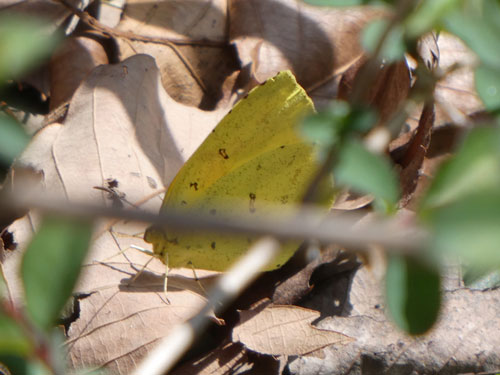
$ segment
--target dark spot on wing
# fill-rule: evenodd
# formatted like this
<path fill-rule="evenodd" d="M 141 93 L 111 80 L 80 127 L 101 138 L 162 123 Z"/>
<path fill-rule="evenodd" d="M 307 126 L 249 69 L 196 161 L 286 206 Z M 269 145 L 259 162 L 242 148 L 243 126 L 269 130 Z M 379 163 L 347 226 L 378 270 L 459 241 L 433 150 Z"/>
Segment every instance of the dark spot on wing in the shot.
<path fill-rule="evenodd" d="M 285 145 L 283 145 L 279 147 L 282 149 L 285 148 Z"/>
<path fill-rule="evenodd" d="M 219 155 L 220 155 L 225 159 L 229 159 L 229 157 L 227 153 L 225 148 L 221 148 L 220 150 L 219 148 Z"/>
<path fill-rule="evenodd" d="M 181 203 L 181 205 L 187 205 L 187 202 L 184 200 L 182 200 Z"/>
<path fill-rule="evenodd" d="M 215 250 L 216 246 L 216 242 L 212 242 L 211 244 L 211 248 Z"/>
<path fill-rule="evenodd" d="M 250 200 L 249 205 L 249 209 L 250 213 L 254 213 L 256 210 L 255 205 L 256 195 L 254 193 L 250 193 L 249 196 Z"/>
<path fill-rule="evenodd" d="M 198 184 L 197 182 L 193 182 L 191 183 L 190 184 L 190 188 L 194 188 L 195 191 L 199 190 L 198 189 Z"/>

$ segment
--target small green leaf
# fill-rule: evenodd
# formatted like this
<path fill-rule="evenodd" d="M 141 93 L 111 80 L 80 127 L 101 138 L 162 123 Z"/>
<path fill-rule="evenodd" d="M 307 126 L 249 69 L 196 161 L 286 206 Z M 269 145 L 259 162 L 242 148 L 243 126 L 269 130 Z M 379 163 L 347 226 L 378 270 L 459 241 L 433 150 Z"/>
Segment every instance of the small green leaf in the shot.
<path fill-rule="evenodd" d="M 330 147 L 336 144 L 339 140 L 348 122 L 351 111 L 348 103 L 341 101 L 334 101 L 328 108 L 318 113 L 306 117 L 303 121 L 301 129 L 303 135 L 311 141 L 317 143 L 322 147 Z"/>
<path fill-rule="evenodd" d="M 302 0 L 306 3 L 317 6 L 341 7 L 346 6 L 369 5 L 378 5 L 393 4 L 395 0 Z"/>
<path fill-rule="evenodd" d="M 500 109 L 500 70 L 490 68 L 486 66 L 482 65 L 477 67 L 475 71 L 475 84 L 477 91 L 487 110 L 494 111 Z"/>
<path fill-rule="evenodd" d="M 384 41 L 382 48 L 380 52 L 380 57 L 384 59 L 388 62 L 396 61 L 402 59 L 406 50 L 406 48 L 403 37 L 403 29 L 399 26 L 394 26 L 389 33 Z M 369 53 L 374 53 L 376 48 L 388 25 L 388 21 L 384 19 L 376 20 L 370 23 L 363 29 L 362 40 L 362 45 Z"/>
<path fill-rule="evenodd" d="M 496 128 L 478 128 L 470 132 L 460 149 L 454 157 L 442 165 L 435 177 L 422 203 L 422 211 L 435 207 L 445 205 L 458 200 L 463 200 L 463 196 L 467 195 L 473 192 L 491 188 L 500 188 L 500 129 Z"/>
<path fill-rule="evenodd" d="M 43 329 L 50 329 L 56 322 L 63 307 L 70 296 L 79 274 L 81 265 L 86 254 L 91 239 L 92 225 L 88 222 L 65 218 L 48 217 L 44 219 L 40 229 L 30 244 L 24 256 L 21 269 L 24 285 L 28 312 L 35 323 Z"/>
<path fill-rule="evenodd" d="M 0 112 L 0 164 L 4 164 L 6 166 L 10 166 L 12 162 L 24 149 L 29 142 L 29 138 L 20 125 L 12 118 Z"/>
<path fill-rule="evenodd" d="M 500 24 L 498 20 L 500 17 L 500 6 L 497 1 L 481 1 L 473 3 L 468 2 L 469 6 L 462 9 L 456 9 L 448 13 L 444 18 L 444 23 L 447 29 L 462 39 L 480 58 L 482 64 L 494 67 L 500 66 Z"/>
<path fill-rule="evenodd" d="M 6 354 L 26 356 L 30 354 L 32 350 L 32 346 L 29 340 L 26 336 L 22 328 L 12 319 L 4 314 L 0 310 L 0 353 Z"/>
<path fill-rule="evenodd" d="M 301 130 L 304 136 L 311 141 L 316 143 L 321 147 L 328 148 L 334 146 L 344 138 L 353 133 L 362 134 L 370 130 L 377 121 L 377 117 L 374 111 L 369 108 L 351 108 L 347 102 L 338 100 L 332 102 L 328 108 L 318 113 L 309 116 L 304 119 Z"/>
<path fill-rule="evenodd" d="M 419 2 L 419 6 L 410 14 L 406 22 L 406 30 L 407 34 L 410 38 L 415 39 L 427 32 L 438 27 L 440 25 L 442 17 L 460 5 L 461 0 L 423 0 Z"/>
<path fill-rule="evenodd" d="M 390 313 L 396 324 L 405 331 L 413 335 L 423 334 L 432 327 L 436 320 L 439 312 L 441 295 L 440 288 L 440 277 L 438 272 L 431 266 L 421 261 L 411 257 L 398 255 L 390 255 L 386 277 L 386 285 L 387 305 Z"/>
<path fill-rule="evenodd" d="M 365 4 L 368 1 L 364 0 L 304 0 L 304 2 L 312 5 L 319 6 L 339 7 L 346 6 L 353 6 Z"/>
<path fill-rule="evenodd" d="M 49 35 L 43 30 L 44 24 L 40 19 L 29 17 L 24 17 L 12 14 L 5 14 L 0 17 L 0 81 L 17 77 L 22 73 L 38 64 L 41 60 L 49 56 L 58 42 L 60 38 L 54 35 Z"/>
<path fill-rule="evenodd" d="M 462 267 L 463 271 L 463 277 L 464 283 L 469 289 L 480 290 L 484 290 L 496 288 L 500 287 L 500 268 L 492 271 L 486 271 L 471 267 L 464 266 L 466 267 Z"/>
<path fill-rule="evenodd" d="M 468 265 L 473 268 L 477 268 L 485 271 L 500 268 L 500 192 L 497 187 L 490 189 L 485 189 L 463 196 L 459 199 L 447 205 L 434 208 L 426 213 L 424 220 L 432 234 L 432 248 L 434 253 L 458 255 Z"/>
<path fill-rule="evenodd" d="M 347 185 L 361 193 L 372 194 L 383 203 L 393 207 L 399 199 L 399 187 L 398 180 L 395 173 L 387 159 L 369 152 L 360 142 L 353 140 L 349 140 L 344 143 L 339 152 L 339 160 L 334 172 L 337 183 Z"/>
<path fill-rule="evenodd" d="M 4 364 L 12 375 L 20 374 L 25 375 L 53 375 L 53 372 L 48 369 L 41 361 L 33 357 L 26 357 L 14 355 L 3 355 L 3 352 L 0 356 L 0 363 Z M 1 375 L 5 374 L 0 371 Z"/>

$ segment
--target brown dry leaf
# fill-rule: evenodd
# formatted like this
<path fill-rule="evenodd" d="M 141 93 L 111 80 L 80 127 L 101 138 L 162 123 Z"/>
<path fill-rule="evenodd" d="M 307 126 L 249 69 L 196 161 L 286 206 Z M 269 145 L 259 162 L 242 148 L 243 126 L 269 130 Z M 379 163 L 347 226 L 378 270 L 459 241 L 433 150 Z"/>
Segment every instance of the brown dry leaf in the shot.
<path fill-rule="evenodd" d="M 194 374 L 201 375 L 217 375 L 230 374 L 234 373 L 234 369 L 238 368 L 244 371 L 252 368 L 248 365 L 249 359 L 247 354 L 244 350 L 241 345 L 233 343 L 225 343 L 215 350 L 200 358 L 192 362 L 182 365 L 174 370 L 171 374 L 176 375 L 190 375 Z"/>
<path fill-rule="evenodd" d="M 333 374 L 398 373 L 431 374 L 442 373 L 451 374 L 488 371 L 494 371 L 500 369 L 500 359 L 498 351 L 500 344 L 500 289 L 480 292 L 461 289 L 456 269 L 451 267 L 445 272 L 443 305 L 439 321 L 429 333 L 420 337 L 410 337 L 397 329 L 384 312 L 385 308 L 381 278 L 365 267 L 361 267 L 353 276 L 349 291 L 349 298 L 344 304 L 341 316 L 326 317 L 317 324 L 318 328 L 336 331 L 357 339 L 341 347 L 330 346 L 323 349 L 324 357 L 302 356 L 291 360 L 288 364 L 290 374 L 299 375 L 323 373 Z"/>
<path fill-rule="evenodd" d="M 439 56 L 439 68 L 443 73 L 448 72 L 437 84 L 435 89 L 436 107 L 436 117 L 434 126 L 437 127 L 452 123 L 463 125 L 469 116 L 484 109 L 483 105 L 475 90 L 473 69 L 477 63 L 477 58 L 474 54 L 461 40 L 454 36 L 445 32 L 441 32 L 437 40 L 437 44 Z M 419 120 L 423 104 L 413 111 L 408 122 L 411 129 L 415 129 Z M 435 46 L 427 44 L 427 49 L 433 51 L 436 55 Z M 422 48 L 423 53 L 426 48 Z M 429 54 L 422 53 L 424 56 Z"/>
<path fill-rule="evenodd" d="M 240 66 L 232 48 L 227 44 L 226 9 L 226 0 L 181 1 L 168 0 L 156 2 L 140 0 L 130 0 L 127 4 L 122 20 L 118 26 L 119 30 L 150 37 L 202 41 L 194 45 L 168 45 L 157 43 L 148 43 L 119 39 L 120 53 L 122 58 L 138 53 L 144 53 L 153 56 L 160 68 L 163 85 L 171 97 L 182 103 L 205 109 L 213 109 L 220 100 L 225 101 L 231 92 L 225 93 L 222 84 Z"/>
<path fill-rule="evenodd" d="M 445 123 L 453 123 L 462 124 L 464 118 L 476 112 L 483 110 L 484 106 L 479 98 L 475 89 L 473 68 L 477 63 L 477 58 L 461 40 L 447 33 L 441 33 L 438 40 L 438 44 L 440 52 L 440 68 L 446 71 L 456 64 L 458 64 L 458 68 L 445 76 L 436 86 L 435 97 L 437 101 L 436 120 L 436 127 Z"/>
<path fill-rule="evenodd" d="M 99 65 L 108 63 L 108 59 L 105 51 L 102 45 L 94 39 L 87 37 L 70 37 L 64 41 L 57 51 L 52 57 L 50 63 L 51 91 L 50 108 L 53 110 L 69 100 L 80 84 L 95 67 Z"/>
<path fill-rule="evenodd" d="M 294 306 L 281 306 L 277 305 L 268 307 L 261 311 L 245 310 L 240 312 L 240 324 L 233 329 L 232 336 L 233 342 L 240 342 L 248 349 L 262 354 L 277 355 L 303 355 L 331 345 L 345 345 L 353 339 L 336 331 L 315 328 L 311 323 L 320 317 L 320 312 Z"/>
<path fill-rule="evenodd" d="M 108 186 L 110 178 L 119 184 L 114 190 L 124 194 L 127 201 L 137 203 L 152 197 L 140 207 L 156 213 L 161 203 L 160 191 L 169 183 L 179 168 L 216 124 L 225 111 L 210 113 L 181 105 L 165 94 L 160 82 L 159 71 L 151 57 L 140 54 L 115 65 L 104 65 L 95 69 L 74 95 L 65 124 L 53 124 L 39 131 L 18 162 L 43 172 L 43 182 L 46 190 L 55 196 L 75 202 L 109 205 L 113 204 L 106 192 L 93 188 Z M 98 229 L 101 233 L 94 242 L 76 292 L 79 297 L 79 314 L 69 326 L 68 343 L 70 363 L 73 367 L 106 366 L 117 373 L 129 373 L 138 361 L 158 339 L 166 335 L 174 325 L 192 316 L 204 302 L 191 270 L 175 270 L 169 274 L 169 305 L 164 302 L 163 287 L 165 266 L 156 258 L 136 281 L 132 280 L 141 268 L 151 257 L 136 250 L 127 250 L 131 244 L 150 249 L 140 235 L 145 229 L 144 225 L 115 223 L 109 231 L 110 222 L 102 222 Z M 6 253 L 3 264 L 11 292 L 18 303 L 22 303 L 22 289 L 17 276 L 22 252 L 38 224 L 39 218 L 33 212 L 8 227 L 18 245 L 18 250 Z"/>
<path fill-rule="evenodd" d="M 0 11 L 6 11 L 19 14 L 42 18 L 51 23 L 51 30 L 55 31 L 66 19 L 67 17 L 71 15 L 70 11 L 64 6 L 56 2 L 43 0 L 2 0 L 0 3 Z M 69 0 L 69 3 L 77 7 L 81 1 L 81 0 Z"/>
<path fill-rule="evenodd" d="M 243 66 L 253 63 L 254 78 L 260 83 L 282 70 L 288 69 L 292 71 L 301 85 L 308 91 L 317 104 L 322 100 L 329 100 L 336 96 L 338 80 L 341 74 L 365 53 L 359 43 L 360 32 L 368 22 L 383 15 L 382 9 L 365 7 L 337 9 L 311 6 L 299 1 L 285 0 L 237 0 L 230 3 L 230 39 L 235 43 Z"/>

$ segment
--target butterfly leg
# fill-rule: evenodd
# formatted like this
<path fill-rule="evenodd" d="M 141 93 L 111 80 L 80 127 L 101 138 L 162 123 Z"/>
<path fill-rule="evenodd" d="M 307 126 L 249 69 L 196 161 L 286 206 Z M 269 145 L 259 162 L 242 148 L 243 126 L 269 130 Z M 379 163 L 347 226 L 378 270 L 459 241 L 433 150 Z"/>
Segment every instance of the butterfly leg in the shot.
<path fill-rule="evenodd" d="M 168 280 L 168 274 L 169 270 L 168 261 L 168 253 L 166 253 L 165 256 L 165 268 L 164 287 L 164 293 L 167 304 L 170 304 L 170 302 L 167 296 Z"/>
<path fill-rule="evenodd" d="M 134 282 L 143 272 L 147 267 L 149 264 L 153 259 L 152 256 L 141 268 L 132 279 L 131 278 L 130 284 Z"/>
<path fill-rule="evenodd" d="M 207 294 L 207 293 L 205 289 L 200 281 L 200 280 L 197 275 L 196 271 L 192 262 L 190 260 L 189 264 L 191 267 L 195 280 L 202 291 L 206 296 Z"/>

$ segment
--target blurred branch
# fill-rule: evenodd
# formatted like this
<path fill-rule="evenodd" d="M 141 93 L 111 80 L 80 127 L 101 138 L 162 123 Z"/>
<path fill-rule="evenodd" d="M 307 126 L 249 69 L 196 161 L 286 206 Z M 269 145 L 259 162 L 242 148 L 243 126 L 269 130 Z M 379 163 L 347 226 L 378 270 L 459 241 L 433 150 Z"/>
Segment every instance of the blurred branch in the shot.
<path fill-rule="evenodd" d="M 251 235 L 271 235 L 280 240 L 297 240 L 314 239 L 324 244 L 334 243 L 358 251 L 362 251 L 371 244 L 377 244 L 384 247 L 390 252 L 404 253 L 420 251 L 428 237 L 426 232 L 408 220 L 403 220 L 397 217 L 391 219 L 376 217 L 360 222 L 367 214 L 347 212 L 327 215 L 324 210 L 309 206 L 287 211 L 281 206 L 277 206 L 272 210 L 273 206 L 269 206 L 269 211 L 277 213 L 250 219 L 236 215 L 216 216 L 190 212 L 161 212 L 157 214 L 139 210 L 125 209 L 67 202 L 37 194 L 16 194 L 9 196 L 3 196 L 0 200 L 0 213 L 7 216 L 12 210 L 27 209 L 37 209 L 44 213 L 91 219 L 102 217 L 120 219 L 127 221 L 147 222 L 159 227 L 167 227 L 179 230 L 187 230 L 195 228 L 201 231 Z"/>
<path fill-rule="evenodd" d="M 223 311 L 259 274 L 261 270 L 276 256 L 279 250 L 279 243 L 271 238 L 263 238 L 253 246 L 249 250 L 229 271 L 223 274 L 209 294 L 207 303 L 199 313 L 184 324 L 174 327 L 171 333 L 160 342 L 157 346 L 134 371 L 133 375 L 147 374 L 152 375 L 166 374 L 177 362 L 196 339 L 203 333 L 210 321 L 211 312 L 215 311 L 216 315 Z"/>

